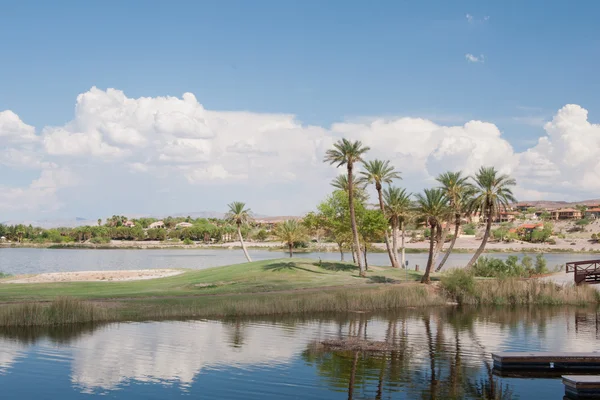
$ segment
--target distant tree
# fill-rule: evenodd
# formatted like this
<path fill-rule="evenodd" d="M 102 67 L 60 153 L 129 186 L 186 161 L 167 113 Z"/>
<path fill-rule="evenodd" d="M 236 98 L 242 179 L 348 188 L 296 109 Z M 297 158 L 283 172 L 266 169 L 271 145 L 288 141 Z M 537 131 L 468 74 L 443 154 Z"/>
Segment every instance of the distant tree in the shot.
<path fill-rule="evenodd" d="M 397 255 L 398 251 L 398 245 L 397 240 L 399 230 L 401 234 L 401 258 L 400 263 L 403 268 L 406 266 L 405 261 L 405 236 L 406 226 L 412 216 L 411 201 L 412 194 L 406 192 L 406 190 L 391 186 L 383 190 L 384 205 L 386 218 L 391 222 L 392 228 L 392 243 L 393 253 Z"/>
<path fill-rule="evenodd" d="M 440 271 L 446 262 L 453 249 L 460 231 L 462 216 L 468 213 L 469 204 L 474 193 L 474 188 L 472 184 L 468 182 L 468 177 L 464 176 L 460 170 L 456 172 L 447 172 L 439 175 L 436 179 L 440 184 L 443 191 L 448 201 L 453 214 L 453 222 L 455 227 L 454 234 L 448 249 L 440 263 L 435 270 Z M 440 250 L 444 241 L 443 238 L 440 242 Z"/>
<path fill-rule="evenodd" d="M 467 269 L 471 268 L 476 261 L 478 257 L 480 257 L 484 250 L 491 232 L 492 222 L 494 217 L 498 216 L 501 211 L 506 210 L 509 204 L 517 202 L 510 188 L 516 185 L 516 181 L 507 175 L 501 174 L 493 167 L 482 167 L 473 178 L 475 185 L 475 191 L 473 200 L 471 201 L 470 210 L 474 212 L 480 212 L 486 221 L 486 229 L 480 246 L 467 265 Z"/>
<path fill-rule="evenodd" d="M 102 224 L 102 219 L 98 218 L 97 222 L 98 226 L 101 226 Z"/>
<path fill-rule="evenodd" d="M 226 219 L 231 222 L 235 224 L 237 228 L 238 236 L 242 249 L 246 258 L 248 262 L 252 261 L 246 248 L 243 238 L 241 229 L 242 225 L 246 225 L 251 218 L 251 210 L 246 208 L 245 203 L 241 202 L 234 202 L 228 205 L 229 209 L 228 213 L 226 215 Z"/>
<path fill-rule="evenodd" d="M 423 194 L 416 194 L 416 210 L 419 220 L 431 229 L 429 252 L 427 264 L 421 283 L 430 283 L 430 275 L 433 263 L 436 237 L 439 237 L 438 233 L 442 228 L 441 224 L 448 216 L 452 214 L 452 210 L 448 205 L 447 199 L 441 189 L 425 189 Z"/>
<path fill-rule="evenodd" d="M 384 161 L 376 159 L 377 160 L 368 161 L 363 163 L 365 171 L 360 172 L 366 182 L 374 184 L 378 195 L 379 207 L 383 217 L 385 213 L 385 208 L 382 191 L 382 184 L 384 183 L 391 184 L 394 179 L 401 179 L 400 174 L 390 164 L 388 160 Z M 384 239 L 389 258 L 392 266 L 398 268 L 397 254 L 394 253 L 389 241 L 387 226 L 384 232 Z"/>
<path fill-rule="evenodd" d="M 366 271 L 362 259 L 354 206 L 354 189 L 353 174 L 354 164 L 363 161 L 362 157 L 370 148 L 365 146 L 359 141 L 350 141 L 344 138 L 334 144 L 334 148 L 327 151 L 323 161 L 339 167 L 345 165 L 347 169 L 348 183 L 348 196 L 353 243 L 357 256 L 357 262 L 361 276 L 366 276 Z"/>
<path fill-rule="evenodd" d="M 290 219 L 278 224 L 274 231 L 275 236 L 281 240 L 288 247 L 289 253 L 290 258 L 293 257 L 293 249 L 295 243 L 304 241 L 307 237 L 306 232 L 304 227 L 301 223 L 296 220 Z"/>

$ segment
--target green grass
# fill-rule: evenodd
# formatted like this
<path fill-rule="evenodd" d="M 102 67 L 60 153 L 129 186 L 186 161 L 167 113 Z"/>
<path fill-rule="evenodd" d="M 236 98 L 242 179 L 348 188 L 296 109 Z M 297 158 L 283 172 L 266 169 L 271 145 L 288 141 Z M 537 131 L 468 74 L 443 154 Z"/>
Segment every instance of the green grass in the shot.
<path fill-rule="evenodd" d="M 364 285 L 379 283 L 401 282 L 405 279 L 406 271 L 380 267 L 370 272 L 368 278 L 360 278 L 356 266 L 347 263 L 319 261 L 294 258 L 253 262 L 201 270 L 187 270 L 182 274 L 176 276 L 158 279 L 120 282 L 82 282 L 60 283 L 12 284 L 0 284 L 0 302 L 31 301 L 44 301 L 51 300 L 58 296 L 68 296 L 84 299 L 110 299 L 148 297 L 175 297 L 223 294 L 235 294 L 293 290 L 335 286 Z M 414 281 L 420 279 L 420 274 L 409 270 L 408 279 Z"/>

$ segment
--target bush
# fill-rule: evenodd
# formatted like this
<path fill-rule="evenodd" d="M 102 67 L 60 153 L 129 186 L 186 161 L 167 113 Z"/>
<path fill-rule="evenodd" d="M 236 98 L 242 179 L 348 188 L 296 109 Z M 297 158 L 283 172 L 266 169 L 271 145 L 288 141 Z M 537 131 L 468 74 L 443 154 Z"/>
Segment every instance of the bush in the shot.
<path fill-rule="evenodd" d="M 256 234 L 255 236 L 256 240 L 261 241 L 265 241 L 267 240 L 269 236 L 268 232 L 264 229 L 260 229 Z"/>
<path fill-rule="evenodd" d="M 195 244 L 195 242 L 189 238 L 186 238 L 183 240 L 183 244 L 187 245 L 191 245 Z"/>
<path fill-rule="evenodd" d="M 0 279 L 6 278 L 11 276 L 11 274 L 4 273 L 0 271 Z"/>
<path fill-rule="evenodd" d="M 462 269 L 455 269 L 442 274 L 441 281 L 442 287 L 448 296 L 457 302 L 460 303 L 466 302 L 475 295 L 475 279 L 473 273 Z"/>
<path fill-rule="evenodd" d="M 92 237 L 94 238 L 90 239 L 90 243 L 95 244 L 106 244 L 110 243 L 111 239 L 108 237 Z"/>
<path fill-rule="evenodd" d="M 466 224 L 464 227 L 463 231 L 465 235 L 475 235 L 476 233 L 475 225 L 473 224 Z"/>
<path fill-rule="evenodd" d="M 543 255 L 544 254 L 537 254 L 535 262 L 535 270 L 536 274 L 543 274 L 548 272 L 547 265 L 547 263 Z"/>

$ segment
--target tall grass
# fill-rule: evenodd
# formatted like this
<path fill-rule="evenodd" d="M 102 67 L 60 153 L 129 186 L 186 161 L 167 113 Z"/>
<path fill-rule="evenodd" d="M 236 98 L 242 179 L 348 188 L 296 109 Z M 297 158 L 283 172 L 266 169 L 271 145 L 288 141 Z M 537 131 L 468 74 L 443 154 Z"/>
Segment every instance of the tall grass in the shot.
<path fill-rule="evenodd" d="M 455 270 L 444 275 L 441 280 L 441 286 L 445 295 L 461 304 L 498 305 L 526 305 L 530 304 L 549 305 L 591 305 L 600 303 L 600 293 L 594 289 L 587 286 L 576 286 L 572 285 L 562 286 L 552 282 L 547 282 L 536 279 L 502 278 L 498 279 L 475 279 L 472 273 L 462 270 Z"/>
<path fill-rule="evenodd" d="M 112 320 L 117 317 L 117 313 L 109 307 L 105 306 L 100 306 L 93 303 L 67 297 L 60 297 L 49 303 L 41 303 L 37 302 L 33 303 L 11 304 L 0 307 L 0 326 L 42 326 L 61 325 L 79 323 L 86 323 Z"/>

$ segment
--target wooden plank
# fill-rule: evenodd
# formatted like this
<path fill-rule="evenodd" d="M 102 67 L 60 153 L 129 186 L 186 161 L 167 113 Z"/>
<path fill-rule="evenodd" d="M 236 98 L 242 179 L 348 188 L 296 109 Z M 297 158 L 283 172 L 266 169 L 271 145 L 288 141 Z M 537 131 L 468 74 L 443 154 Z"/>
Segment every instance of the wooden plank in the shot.
<path fill-rule="evenodd" d="M 561 353 L 557 352 L 501 352 L 492 354 L 495 368 L 500 369 L 540 370 L 568 370 L 572 369 L 583 370 L 600 370 L 600 353 L 596 352 L 565 352 Z"/>
<path fill-rule="evenodd" d="M 600 376 L 596 375 L 566 375 L 562 377 L 562 381 L 565 387 L 565 399 L 596 399 L 600 398 Z"/>

